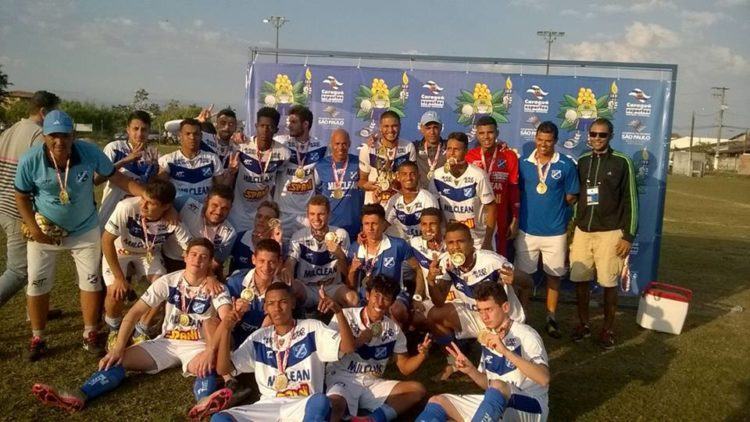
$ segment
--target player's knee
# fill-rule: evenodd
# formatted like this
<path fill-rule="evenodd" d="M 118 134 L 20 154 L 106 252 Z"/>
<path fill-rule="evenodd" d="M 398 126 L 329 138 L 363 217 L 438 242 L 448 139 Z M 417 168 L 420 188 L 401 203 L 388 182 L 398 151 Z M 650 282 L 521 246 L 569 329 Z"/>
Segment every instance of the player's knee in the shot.
<path fill-rule="evenodd" d="M 444 396 L 440 394 L 433 396 L 429 398 L 428 403 L 434 404 L 444 408 L 445 406 L 446 400 Z"/>
<path fill-rule="evenodd" d="M 330 401 L 332 411 L 336 414 L 342 414 L 345 412 L 347 405 L 346 401 L 343 396 L 337 395 L 332 395 L 328 397 Z"/>

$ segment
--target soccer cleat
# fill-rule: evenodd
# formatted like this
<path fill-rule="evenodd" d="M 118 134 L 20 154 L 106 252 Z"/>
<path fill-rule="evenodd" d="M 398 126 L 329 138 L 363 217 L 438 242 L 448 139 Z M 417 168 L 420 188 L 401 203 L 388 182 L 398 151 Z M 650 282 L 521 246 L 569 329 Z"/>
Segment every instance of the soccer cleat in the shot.
<path fill-rule="evenodd" d="M 548 335 L 553 338 L 558 339 L 562 338 L 562 334 L 559 328 L 559 326 L 555 319 L 551 318 L 548 318 L 546 324 L 545 329 Z"/>
<path fill-rule="evenodd" d="M 48 349 L 46 343 L 42 338 L 38 337 L 32 337 L 30 344 L 28 355 L 29 361 L 34 362 L 42 358 L 47 353 Z"/>
<path fill-rule="evenodd" d="M 574 342 L 581 342 L 585 338 L 591 337 L 591 332 L 589 324 L 580 324 L 575 327 L 574 331 L 571 337 Z"/>
<path fill-rule="evenodd" d="M 110 331 L 108 335 L 107 341 L 106 344 L 106 351 L 108 352 L 113 350 L 116 345 L 118 333 L 118 331 Z"/>
<path fill-rule="evenodd" d="M 602 348 L 607 351 L 614 349 L 615 345 L 615 341 L 614 332 L 611 330 L 602 330 L 599 337 L 599 343 Z"/>
<path fill-rule="evenodd" d="M 83 409 L 85 405 L 85 401 L 80 397 L 76 395 L 68 393 L 59 393 L 51 386 L 43 384 L 33 384 L 31 393 L 46 406 L 52 407 L 56 407 L 71 413 L 79 411 Z"/>
<path fill-rule="evenodd" d="M 132 344 L 134 345 L 139 344 L 150 339 L 147 334 L 140 332 L 136 330 L 133 335 L 132 338 Z"/>
<path fill-rule="evenodd" d="M 210 395 L 200 400 L 188 413 L 188 418 L 192 421 L 199 421 L 207 418 L 215 413 L 219 412 L 227 408 L 232 397 L 232 391 L 228 388 L 223 388 L 216 391 Z"/>
<path fill-rule="evenodd" d="M 101 354 L 103 351 L 102 347 L 99 341 L 99 335 L 98 331 L 92 330 L 83 340 L 83 349 L 90 353 L 97 355 Z"/>

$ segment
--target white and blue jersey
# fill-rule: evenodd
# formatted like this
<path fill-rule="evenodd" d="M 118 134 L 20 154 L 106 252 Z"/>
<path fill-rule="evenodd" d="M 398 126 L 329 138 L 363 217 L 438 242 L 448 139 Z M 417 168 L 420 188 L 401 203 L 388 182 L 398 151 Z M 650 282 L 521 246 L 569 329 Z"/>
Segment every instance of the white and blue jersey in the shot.
<path fill-rule="evenodd" d="M 262 327 L 251 334 L 231 355 L 231 359 L 237 373 L 254 372 L 256 380 L 262 400 L 279 397 L 305 397 L 324 392 L 325 363 L 339 360 L 340 334 L 318 320 L 302 319 L 296 321 L 295 327 L 280 339 L 287 346 L 280 350 L 274 339 L 275 335 L 275 326 Z M 288 356 L 284 373 L 289 381 L 287 388 L 282 391 L 273 390 L 273 384 L 279 372 L 279 351 Z"/>
<path fill-rule="evenodd" d="M 190 196 L 200 201 L 204 200 L 213 185 L 213 177 L 221 175 L 224 171 L 219 157 L 215 154 L 200 150 L 194 158 L 186 158 L 179 149 L 161 157 L 158 162 L 161 169 L 168 175 L 170 180 L 174 185 L 177 191 L 177 196 Z"/>
<path fill-rule="evenodd" d="M 238 232 L 251 229 L 258 205 L 265 200 L 272 199 L 272 191 L 278 173 L 289 159 L 290 155 L 288 149 L 277 142 L 272 142 L 270 149 L 263 152 L 260 157 L 255 137 L 238 146 L 239 156 L 239 167 L 235 182 L 234 197 L 233 205 L 228 219 Z"/>
<path fill-rule="evenodd" d="M 359 259 L 362 263 L 359 270 L 361 277 L 381 274 L 393 280 L 397 280 L 401 284 L 402 292 L 398 295 L 400 300 L 408 302 L 411 298 L 406 291 L 403 282 L 403 276 L 404 266 L 407 265 L 406 261 L 413 257 L 412 249 L 405 240 L 398 238 L 384 235 L 380 243 L 379 248 L 375 256 L 371 256 L 366 252 L 366 247 L 355 242 L 350 249 L 349 255 L 350 261 L 355 258 Z M 363 297 L 364 286 L 362 286 L 360 294 Z"/>
<path fill-rule="evenodd" d="M 429 249 L 428 242 L 420 236 L 418 237 L 413 237 L 409 243 L 412 249 L 413 254 L 419 265 L 426 284 L 429 267 L 433 259 L 433 255 L 437 255 L 439 261 L 445 252 L 445 247 L 442 241 L 438 250 Z M 430 300 L 429 288 L 425 289 L 426 298 Z"/>
<path fill-rule="evenodd" d="M 346 354 L 339 360 L 328 365 L 327 372 L 329 376 L 338 376 L 346 374 L 360 380 L 369 376 L 382 377 L 389 360 L 395 354 L 407 354 L 407 345 L 406 338 L 398 324 L 386 315 L 380 322 L 382 328 L 381 335 L 373 338 L 366 344 L 360 346 L 352 353 Z M 343 308 L 344 314 L 351 328 L 355 338 L 367 327 L 363 319 L 363 312 L 366 312 L 364 307 Z M 329 324 L 330 329 L 339 330 L 338 320 L 334 317 Z"/>
<path fill-rule="evenodd" d="M 236 237 L 230 253 L 229 275 L 235 273 L 236 271 L 247 270 L 254 268 L 252 261 L 252 257 L 254 252 L 254 246 L 252 240 L 252 230 L 249 230 L 238 233 Z"/>
<path fill-rule="evenodd" d="M 368 173 L 368 181 L 373 182 L 377 182 L 381 168 L 390 160 L 390 166 L 385 170 L 389 172 L 395 173 L 399 165 L 407 161 L 416 162 L 417 156 L 413 143 L 399 139 L 396 144 L 395 151 L 391 157 L 388 157 L 386 153 L 379 152 L 379 144 L 372 148 L 366 143 L 362 145 L 359 154 L 359 169 L 361 172 Z M 394 191 L 385 192 L 381 193 L 380 200 L 376 200 L 372 191 L 366 191 L 364 200 L 364 204 L 379 203 L 384 206 Z"/>
<path fill-rule="evenodd" d="M 219 139 L 219 137 L 215 134 L 206 132 L 202 132 L 202 137 L 200 146 L 200 150 L 215 154 L 216 154 L 219 158 L 224 168 L 228 168 L 230 156 L 234 153 L 236 149 L 234 143 L 230 141 L 225 142 Z"/>
<path fill-rule="evenodd" d="M 104 230 L 117 237 L 115 244 L 117 255 L 147 254 L 145 238 L 148 238 L 148 247 L 154 247 L 158 252 L 168 240 L 172 239 L 176 247 L 181 251 L 185 249 L 191 237 L 189 232 L 183 225 L 183 223 L 171 224 L 161 219 L 154 221 L 145 221 L 145 234 L 141 214 L 139 197 L 130 197 L 119 202 L 105 225 Z"/>
<path fill-rule="evenodd" d="M 141 153 L 141 157 L 137 160 L 126 164 L 119 168 L 119 172 L 131 179 L 144 184 L 153 176 L 157 174 L 159 169 L 158 162 L 159 155 L 156 146 L 152 144 L 148 144 Z M 104 187 L 99 212 L 99 222 L 102 230 L 118 202 L 125 198 L 128 194 L 124 191 L 107 180 Z M 104 154 L 114 163 L 121 161 L 129 155 L 133 149 L 129 141 L 125 140 L 109 142 L 103 149 Z"/>
<path fill-rule="evenodd" d="M 265 313 L 263 309 L 264 301 L 264 295 L 257 294 L 249 304 L 249 308 L 242 318 L 234 328 L 232 332 L 233 343 L 233 347 L 237 347 L 245 341 L 247 337 L 261 327 L 265 317 Z M 232 298 L 239 299 L 243 290 L 250 285 L 253 279 L 254 270 L 250 270 L 246 272 L 241 271 L 229 277 L 226 283 L 229 294 Z"/>
<path fill-rule="evenodd" d="M 537 186 L 540 182 L 535 155 L 535 149 L 527 158 L 519 161 L 519 180 L 520 198 L 519 229 L 528 234 L 539 236 L 556 236 L 566 233 L 568 222 L 571 216 L 571 210 L 566 200 L 566 195 L 577 195 L 580 189 L 577 168 L 572 159 L 556 152 L 548 164 L 549 168 L 545 182 L 548 190 L 543 194 L 537 193 Z"/>
<path fill-rule="evenodd" d="M 60 187 L 58 183 L 56 171 L 45 144 L 41 143 L 32 147 L 20 158 L 16 172 L 14 182 L 16 191 L 29 195 L 36 211 L 67 231 L 70 236 L 77 236 L 98 227 L 98 216 L 94 199 L 94 175 L 97 174 L 107 178 L 114 174 L 115 169 L 110 159 L 94 144 L 79 140 L 75 140 L 72 145 L 68 175 L 67 188 L 70 202 L 64 205 L 60 201 Z M 61 178 L 65 177 L 66 163 L 59 163 Z"/>
<path fill-rule="evenodd" d="M 214 244 L 214 259 L 218 262 L 224 262 L 228 256 L 235 240 L 236 232 L 229 222 L 225 221 L 213 227 L 207 225 L 204 215 L 203 203 L 197 201 L 190 197 L 184 196 L 179 198 L 175 202 L 175 208 L 179 211 L 181 223 L 186 227 L 192 238 L 196 238 L 203 237 L 208 239 Z M 163 252 L 166 257 L 175 260 L 181 260 L 182 256 L 183 248 L 177 243 L 176 239 L 168 239 L 163 248 Z"/>
<path fill-rule="evenodd" d="M 519 369 L 503 356 L 497 352 L 483 346 L 478 371 L 486 373 L 488 380 L 501 380 L 514 386 L 521 393 L 511 395 L 508 401 L 508 407 L 530 413 L 541 413 L 541 406 L 536 400 L 542 401 L 542 406 L 546 408 L 548 397 L 548 387 L 541 386 L 522 373 Z M 514 321 L 502 341 L 507 349 L 524 359 L 533 363 L 549 366 L 547 354 L 542 340 L 538 333 L 528 325 Z"/>
<path fill-rule="evenodd" d="M 421 231 L 419 221 L 423 210 L 427 208 L 439 208 L 438 202 L 434 195 L 425 189 L 420 189 L 416 196 L 410 203 L 406 204 L 402 194 L 398 193 L 389 199 L 385 207 L 386 215 L 386 219 L 390 225 L 387 233 L 393 236 L 402 238 L 408 241 L 416 236 L 421 236 Z"/>
<path fill-rule="evenodd" d="M 334 162 L 332 156 L 324 157 L 315 167 L 316 192 L 328 198 L 331 210 L 328 224 L 345 229 L 351 239 L 355 239 L 361 230 L 361 218 L 360 213 L 364 199 L 364 192 L 358 187 L 359 179 L 359 165 L 357 156 L 349 154 L 346 162 L 335 163 L 338 174 L 334 178 Z M 333 197 L 336 187 L 336 178 L 341 182 L 340 188 L 344 196 L 339 199 Z"/>
<path fill-rule="evenodd" d="M 337 270 L 338 260 L 334 254 L 328 252 L 324 241 L 318 241 L 312 234 L 311 229 L 306 227 L 299 230 L 292 235 L 290 244 L 291 246 L 290 257 L 296 259 L 295 278 L 309 285 L 326 284 L 341 281 L 341 275 Z M 345 254 L 349 249 L 350 243 L 346 231 L 340 228 L 329 226 L 328 231 L 334 233 L 338 236 L 341 247 Z"/>
<path fill-rule="evenodd" d="M 484 218 L 484 209 L 486 205 L 493 203 L 495 199 L 487 173 L 473 165 L 469 164 L 461 176 L 455 177 L 443 167 L 437 169 L 433 179 L 429 186 L 429 190 L 438 198 L 444 215 L 448 223 L 459 222 L 465 225 L 470 229 L 475 248 L 479 249 L 484 242 L 486 230 Z"/>
<path fill-rule="evenodd" d="M 295 139 L 290 139 L 286 145 L 289 150 L 289 160 L 282 165 L 277 177 L 274 199 L 282 211 L 281 218 L 284 239 L 283 243 L 286 243 L 293 233 L 306 225 L 306 217 L 307 205 L 310 199 L 315 193 L 315 187 L 314 168 L 326 154 L 326 146 L 316 139 L 311 137 L 304 145 Z M 296 173 L 300 167 L 303 171 L 303 177 L 299 178 Z"/>
<path fill-rule="evenodd" d="M 510 309 L 509 317 L 514 321 L 523 322 L 525 318 L 525 314 L 512 286 L 502 283 L 500 269 L 507 259 L 493 251 L 483 250 L 475 250 L 476 257 L 474 265 L 470 270 L 465 272 L 449 264 L 449 255 L 445 254 L 440 260 L 440 267 L 443 272 L 442 279 L 449 280 L 456 291 L 456 299 L 470 306 L 472 311 L 477 312 L 474 290 L 479 283 L 487 282 L 501 283 L 506 292 Z"/>

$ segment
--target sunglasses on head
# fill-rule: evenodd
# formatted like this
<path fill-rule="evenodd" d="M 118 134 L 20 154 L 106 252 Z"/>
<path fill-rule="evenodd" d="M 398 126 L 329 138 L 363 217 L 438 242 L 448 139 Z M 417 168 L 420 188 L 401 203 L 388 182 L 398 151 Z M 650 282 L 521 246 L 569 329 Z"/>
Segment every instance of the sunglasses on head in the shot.
<path fill-rule="evenodd" d="M 610 134 L 607 132 L 598 132 L 590 131 L 589 133 L 589 137 L 592 138 L 608 138 Z"/>

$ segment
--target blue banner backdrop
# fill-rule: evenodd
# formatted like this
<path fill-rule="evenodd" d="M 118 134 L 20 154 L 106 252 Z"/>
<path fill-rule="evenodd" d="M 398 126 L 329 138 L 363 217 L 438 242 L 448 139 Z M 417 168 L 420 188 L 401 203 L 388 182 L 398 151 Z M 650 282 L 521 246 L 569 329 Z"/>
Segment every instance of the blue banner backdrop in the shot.
<path fill-rule="evenodd" d="M 500 137 L 522 156 L 527 156 L 534 148 L 535 129 L 541 121 L 551 120 L 561 129 L 557 150 L 575 159 L 587 150 L 587 129 L 596 117 L 608 117 L 614 122 L 615 130 L 612 147 L 632 157 L 636 171 L 639 196 L 639 229 L 630 257 L 631 281 L 630 294 L 637 294 L 648 282 L 656 279 L 662 223 L 668 155 L 666 147 L 669 134 L 668 96 L 672 95 L 670 81 L 587 77 L 528 75 L 434 70 L 403 70 L 388 68 L 257 63 L 248 66 L 245 95 L 247 118 L 246 131 L 249 136 L 253 131 L 256 110 L 264 106 L 274 107 L 283 115 L 279 134 L 285 134 L 286 113 L 293 104 L 307 105 L 314 113 L 313 136 L 326 141 L 333 130 L 341 126 L 351 134 L 353 147 L 357 148 L 369 134 L 376 130 L 379 115 L 390 109 L 402 116 L 401 138 L 409 140 L 419 139 L 418 120 L 426 110 L 435 110 L 443 121 L 443 136 L 453 131 L 465 131 L 473 141 L 473 122 L 483 115 L 491 115 L 498 121 Z"/>

